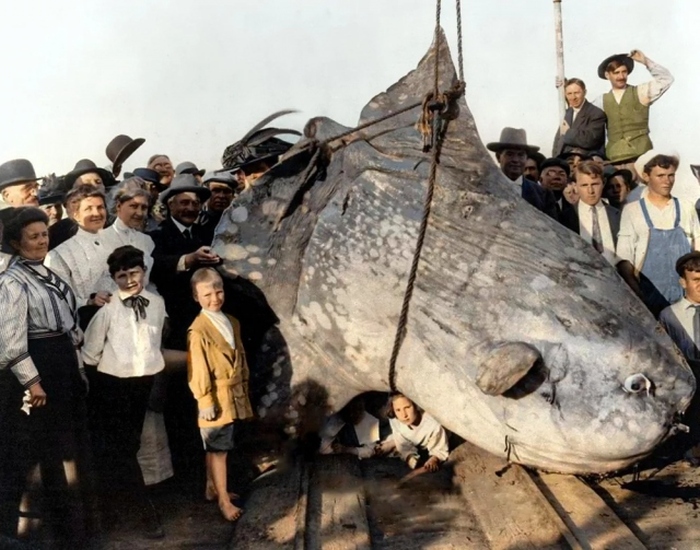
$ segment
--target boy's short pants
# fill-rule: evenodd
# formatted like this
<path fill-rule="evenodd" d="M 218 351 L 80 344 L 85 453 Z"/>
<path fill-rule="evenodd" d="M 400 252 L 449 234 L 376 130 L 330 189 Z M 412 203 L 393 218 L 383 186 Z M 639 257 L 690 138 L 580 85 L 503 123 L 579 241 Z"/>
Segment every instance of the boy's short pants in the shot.
<path fill-rule="evenodd" d="M 230 423 L 222 426 L 207 428 L 200 428 L 200 432 L 204 446 L 205 451 L 210 452 L 224 452 L 231 451 L 234 447 L 234 423 Z"/>

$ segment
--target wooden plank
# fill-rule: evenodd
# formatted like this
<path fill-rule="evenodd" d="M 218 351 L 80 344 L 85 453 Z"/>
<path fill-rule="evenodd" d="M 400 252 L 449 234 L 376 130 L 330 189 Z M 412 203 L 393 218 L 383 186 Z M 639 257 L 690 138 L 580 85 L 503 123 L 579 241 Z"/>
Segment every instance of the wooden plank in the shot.
<path fill-rule="evenodd" d="M 574 476 L 539 473 L 532 475 L 543 492 L 562 515 L 564 521 L 582 545 L 593 550 L 646 550 L 645 546 L 630 529 L 607 505 L 594 490 Z"/>
<path fill-rule="evenodd" d="M 319 548 L 326 550 L 371 550 L 371 545 L 362 477 L 356 457 L 339 455 L 318 456 L 314 464 L 309 484 L 308 507 L 306 529 L 306 549 Z"/>
<path fill-rule="evenodd" d="M 519 467 L 506 468 L 506 462 L 466 442 L 452 453 L 451 458 L 454 462 L 455 480 L 461 488 L 463 495 L 476 516 L 486 536 L 489 546 L 493 550 L 526 549 L 537 550 L 571 548 L 552 516 L 552 512 L 543 501 L 532 484 L 523 483 L 524 475 Z"/>

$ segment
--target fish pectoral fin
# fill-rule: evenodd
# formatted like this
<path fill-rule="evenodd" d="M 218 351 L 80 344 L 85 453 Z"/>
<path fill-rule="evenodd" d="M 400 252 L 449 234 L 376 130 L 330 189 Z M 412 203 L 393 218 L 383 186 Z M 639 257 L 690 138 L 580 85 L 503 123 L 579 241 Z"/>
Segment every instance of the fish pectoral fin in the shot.
<path fill-rule="evenodd" d="M 541 362 L 542 358 L 539 351 L 530 345 L 523 342 L 511 342 L 498 345 L 492 350 L 478 368 L 476 380 L 477 385 L 484 394 L 494 396 L 503 394 L 512 388 L 527 375 L 534 366 Z"/>

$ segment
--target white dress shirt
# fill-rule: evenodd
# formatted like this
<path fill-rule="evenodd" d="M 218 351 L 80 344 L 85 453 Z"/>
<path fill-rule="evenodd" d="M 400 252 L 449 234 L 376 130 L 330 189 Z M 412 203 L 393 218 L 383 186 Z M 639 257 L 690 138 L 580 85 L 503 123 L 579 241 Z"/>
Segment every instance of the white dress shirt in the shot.
<path fill-rule="evenodd" d="M 649 238 L 649 229 L 643 214 L 640 201 L 626 204 L 622 211 L 616 253 L 620 260 L 626 260 L 633 264 L 637 270 L 641 271 L 646 254 Z M 678 198 L 680 209 L 680 225 L 689 241 L 691 247 L 694 251 L 700 243 L 700 223 L 693 203 Z M 671 199 L 664 207 L 660 208 L 652 204 L 649 200 L 644 200 L 654 228 L 665 230 L 673 228 L 676 215 L 675 202 Z M 649 190 L 645 189 L 641 197 L 646 199 Z"/>
<path fill-rule="evenodd" d="M 700 346 L 700 342 L 695 342 L 694 329 L 694 319 L 696 307 L 700 306 L 690 301 L 685 297 L 679 301 L 664 309 L 659 316 L 659 321 L 687 360 L 698 360 L 698 346 Z"/>
<path fill-rule="evenodd" d="M 130 296 L 119 292 L 111 298 L 110 302 L 100 308 L 86 329 L 82 353 L 83 363 L 98 366 L 98 371 L 120 378 L 154 375 L 164 369 L 164 360 L 161 351 L 162 330 L 166 315 L 164 300 L 158 295 L 144 290 L 139 294 L 150 301 L 146 309 L 147 315 L 145 319 L 136 320 L 135 312 L 131 307 L 125 306 L 122 300 Z"/>
<path fill-rule="evenodd" d="M 178 230 L 184 235 L 186 230 L 190 230 L 191 235 L 191 226 L 187 227 L 182 224 L 176 220 L 172 217 L 170 218 Z M 176 267 L 177 272 L 187 271 L 187 268 L 185 264 L 185 256 L 187 255 L 182 255 L 180 258 Z"/>
<path fill-rule="evenodd" d="M 99 234 L 90 233 L 79 227 L 76 235 L 61 244 L 53 250 L 49 251 L 44 263 L 68 283 L 77 297 L 78 307 L 86 305 L 90 299 L 90 295 L 99 291 L 114 292 L 118 288 L 109 275 L 107 263 L 107 257 L 111 251 L 107 251 L 100 241 Z"/>
<path fill-rule="evenodd" d="M 577 207 L 579 222 L 579 231 L 580 235 L 587 243 L 592 244 L 593 232 L 593 208 L 597 211 L 603 247 L 604 249 L 602 254 L 609 263 L 614 266 L 619 261 L 615 253 L 615 243 L 604 202 L 600 201 L 593 207 L 579 200 Z"/>
<path fill-rule="evenodd" d="M 662 66 L 652 61 L 647 59 L 647 68 L 652 76 L 652 80 L 636 87 L 639 101 L 644 105 L 651 105 L 663 95 L 674 82 L 674 78 L 668 70 Z M 627 88 L 621 90 L 615 89 L 611 90 L 618 104 L 619 104 Z M 603 94 L 596 98 L 592 103 L 597 107 L 603 109 Z"/>

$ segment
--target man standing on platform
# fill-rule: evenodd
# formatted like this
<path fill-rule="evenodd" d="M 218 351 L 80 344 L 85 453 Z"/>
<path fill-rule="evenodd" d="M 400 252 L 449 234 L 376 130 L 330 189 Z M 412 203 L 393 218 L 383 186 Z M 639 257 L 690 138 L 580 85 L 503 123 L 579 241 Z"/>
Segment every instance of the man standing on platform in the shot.
<path fill-rule="evenodd" d="M 606 155 L 610 163 L 618 167 L 633 170 L 633 163 L 640 156 L 653 148 L 649 133 L 649 107 L 665 93 L 674 81 L 673 77 L 668 70 L 649 59 L 640 50 L 634 50 L 629 54 L 616 54 L 605 59 L 598 68 L 598 76 L 602 79 L 608 79 L 613 89 L 592 102 L 604 111 L 607 118 L 607 134 Z M 646 66 L 652 76 L 652 80 L 638 86 L 629 86 L 627 82 L 629 74 L 633 71 L 635 61 Z"/>

